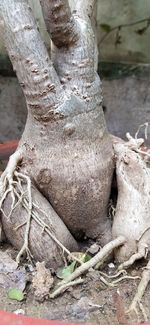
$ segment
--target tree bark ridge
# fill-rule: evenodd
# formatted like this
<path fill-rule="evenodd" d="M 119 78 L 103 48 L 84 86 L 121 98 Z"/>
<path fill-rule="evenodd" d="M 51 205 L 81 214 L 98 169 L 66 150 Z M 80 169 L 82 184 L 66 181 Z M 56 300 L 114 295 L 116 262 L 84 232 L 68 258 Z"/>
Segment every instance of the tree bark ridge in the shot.
<path fill-rule="evenodd" d="M 72 45 L 76 42 L 79 37 L 78 29 L 77 27 L 77 23 L 71 13 L 70 7 L 68 1 L 69 0 L 40 0 L 41 5 L 43 12 L 44 18 L 48 32 L 49 32 L 52 40 L 57 47 L 68 46 Z"/>
<path fill-rule="evenodd" d="M 41 39 L 39 32 L 36 26 L 35 20 L 32 14 L 31 8 L 26 0 L 5 0 L 0 2 L 0 11 L 3 21 L 3 26 L 2 31 L 5 36 L 5 44 L 14 69 L 15 70 L 19 81 L 22 87 L 26 100 L 28 108 L 33 114 L 36 119 L 40 119 L 47 120 L 52 118 L 55 114 L 55 110 L 63 101 L 63 91 L 58 76 L 49 57 L 45 46 Z"/>

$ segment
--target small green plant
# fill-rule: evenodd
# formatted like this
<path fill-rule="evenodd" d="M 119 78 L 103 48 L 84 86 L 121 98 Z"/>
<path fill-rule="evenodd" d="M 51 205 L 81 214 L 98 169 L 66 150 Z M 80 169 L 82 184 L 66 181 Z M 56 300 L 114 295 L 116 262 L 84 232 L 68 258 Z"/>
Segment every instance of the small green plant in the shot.
<path fill-rule="evenodd" d="M 12 300 L 20 301 L 24 300 L 24 294 L 20 289 L 14 288 L 12 288 L 8 290 L 8 298 Z"/>

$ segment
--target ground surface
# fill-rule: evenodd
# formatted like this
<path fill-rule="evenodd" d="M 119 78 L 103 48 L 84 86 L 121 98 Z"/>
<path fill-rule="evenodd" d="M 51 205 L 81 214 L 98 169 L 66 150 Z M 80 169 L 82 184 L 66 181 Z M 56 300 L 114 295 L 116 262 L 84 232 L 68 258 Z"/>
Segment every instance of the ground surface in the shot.
<path fill-rule="evenodd" d="M 123 309 L 126 309 L 129 305 L 136 291 L 139 280 L 124 280 L 114 288 L 107 288 L 100 280 L 100 275 L 99 271 L 91 271 L 85 276 L 85 280 L 83 284 L 70 289 L 65 293 L 59 297 L 52 300 L 48 300 L 41 303 L 37 302 L 34 296 L 34 291 L 31 283 L 27 285 L 25 290 L 26 294 L 26 298 L 23 302 L 19 302 L 9 299 L 7 295 L 7 289 L 0 288 L 0 310 L 3 310 L 13 312 L 19 309 L 23 310 L 26 316 L 32 316 L 52 320 L 58 319 L 59 320 L 64 320 L 76 322 L 88 322 L 99 324 L 122 324 L 137 323 L 137 318 L 135 314 L 131 314 L 130 316 L 125 316 Z M 150 320 L 150 311 L 149 307 L 150 297 L 150 292 L 148 287 L 142 301 L 149 320 Z M 141 276 L 141 267 L 145 265 L 142 263 L 138 263 L 135 268 L 130 269 L 129 274 L 133 276 L 137 275 Z M 104 269 L 109 273 L 115 272 L 108 267 Z M 142 315 L 140 321 L 143 321 Z M 12 250 L 14 256 L 14 251 Z"/>

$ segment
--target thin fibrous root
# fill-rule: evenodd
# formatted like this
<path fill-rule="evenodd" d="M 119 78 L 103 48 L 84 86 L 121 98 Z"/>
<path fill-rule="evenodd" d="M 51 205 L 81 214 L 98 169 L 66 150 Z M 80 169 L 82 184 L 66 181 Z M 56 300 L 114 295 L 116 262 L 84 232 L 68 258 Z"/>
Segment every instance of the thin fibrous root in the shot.
<path fill-rule="evenodd" d="M 107 275 L 106 273 L 99 271 L 100 274 L 105 277 L 111 279 L 117 278 L 117 277 L 121 275 L 119 274 L 124 274 L 123 276 L 118 279 L 115 280 L 111 282 L 112 286 L 114 286 L 120 282 L 127 279 L 135 280 L 137 279 L 141 279 L 141 277 L 137 276 L 131 276 L 127 274 L 126 270 L 120 270 L 120 271 L 113 275 Z"/>
<path fill-rule="evenodd" d="M 13 190 L 14 194 L 18 200 L 16 204 L 14 199 L 11 205 L 11 210 L 9 214 L 9 218 L 11 215 L 13 210 L 20 204 L 27 210 L 28 216 L 27 220 L 23 223 L 15 228 L 18 230 L 21 227 L 25 225 L 26 225 L 25 233 L 24 238 L 24 243 L 16 258 L 17 263 L 21 262 L 20 261 L 21 256 L 26 252 L 27 256 L 31 259 L 31 254 L 28 245 L 31 220 L 31 219 L 35 220 L 35 221 L 42 229 L 43 232 L 44 230 L 61 249 L 64 255 L 64 252 L 79 264 L 82 265 L 83 263 L 70 252 L 56 237 L 53 227 L 48 226 L 45 222 L 41 220 L 39 214 L 34 210 L 38 210 L 48 218 L 44 211 L 39 208 L 32 200 L 31 187 L 32 187 L 30 178 L 27 176 L 14 170 L 11 173 L 11 178 L 9 175 L 8 180 L 10 181 L 6 184 L 7 186 L 2 198 L 0 202 L 2 206 L 2 204 L 6 198 L 9 193 Z M 27 191 L 24 192 L 22 186 L 22 181 L 27 184 Z M 5 178 L 2 178 L 4 182 L 7 177 L 6 170 L 5 171 Z M 16 164 L 13 164 L 15 168 L 17 165 L 17 159 L 18 155 L 17 154 L 16 160 Z M 17 182 L 13 180 L 13 176 L 15 176 L 17 180 Z M 5 216 L 5 214 L 1 206 L 0 207 L 1 210 Z M 9 165 L 6 169 L 8 170 Z M 12 185 L 12 187 L 9 186 Z"/>
<path fill-rule="evenodd" d="M 116 285 L 112 282 L 108 282 L 103 276 L 100 276 L 100 281 L 105 285 L 108 287 L 113 287 Z"/>
<path fill-rule="evenodd" d="M 64 285 L 66 285 L 82 275 L 83 274 L 87 272 L 90 269 L 94 267 L 95 267 L 95 265 L 101 261 L 101 265 L 107 257 L 111 254 L 114 249 L 124 244 L 126 240 L 125 239 L 122 235 L 118 237 L 107 244 L 92 258 L 88 261 L 80 266 L 69 276 L 64 280 L 59 283 L 60 287 L 53 292 L 53 296 L 54 298 L 57 291 L 57 296 L 62 293 L 64 289 Z M 111 285 L 112 284 L 108 285 L 111 286 Z M 104 278 L 103 280 L 105 280 Z M 106 280 L 105 282 L 107 282 Z M 52 299 L 52 296 L 51 297 Z"/>
<path fill-rule="evenodd" d="M 139 139 L 138 138 L 139 131 L 142 130 L 140 129 L 144 127 L 145 129 L 145 138 L 147 141 L 148 137 L 148 128 L 149 124 L 150 123 L 146 122 L 145 123 L 140 125 L 136 133 L 135 134 L 135 139 Z"/>
<path fill-rule="evenodd" d="M 128 313 L 135 312 L 138 317 L 139 315 L 138 308 L 138 306 L 141 311 L 143 315 L 144 319 L 144 321 L 148 321 L 148 318 L 146 314 L 143 306 L 141 302 L 141 300 L 144 294 L 150 280 L 150 261 L 149 261 L 146 267 L 143 272 L 142 277 L 140 282 L 136 293 L 133 299 L 127 312 Z"/>
<path fill-rule="evenodd" d="M 17 204 L 15 205 L 16 200 L 15 193 L 15 186 L 17 182 L 13 180 L 14 176 L 20 177 L 24 179 L 25 180 L 27 184 L 27 188 L 29 205 L 29 212 L 25 234 L 24 241 L 24 243 L 19 253 L 18 254 L 16 260 L 18 264 L 20 261 L 20 257 L 26 252 L 28 256 L 31 256 L 28 246 L 28 240 L 30 228 L 30 224 L 32 215 L 32 204 L 31 185 L 31 181 L 29 177 L 20 173 L 16 172 L 16 170 L 18 163 L 22 160 L 23 154 L 23 148 L 19 148 L 14 154 L 10 156 L 8 164 L 0 179 L 0 199 L 1 197 L 0 204 L 0 210 L 4 213 L 3 209 L 2 208 L 2 204 L 10 192 L 12 200 L 10 211 L 8 216 L 6 217 L 10 218 L 13 210 Z"/>
<path fill-rule="evenodd" d="M 0 178 L 0 211 L 3 203 L 9 193 L 11 193 L 12 201 L 11 207 L 10 214 L 11 215 L 15 202 L 14 187 L 14 183 L 15 183 L 13 179 L 14 173 L 17 167 L 18 163 L 22 160 L 23 154 L 23 148 L 19 148 L 14 154 L 10 156 L 9 161 L 5 170 L 2 174 Z"/>
<path fill-rule="evenodd" d="M 113 279 L 119 277 L 122 273 L 124 277 L 126 274 L 127 276 L 127 271 L 122 269 L 123 270 L 121 270 L 114 274 L 110 275 L 107 274 L 107 273 L 100 271 L 99 272 L 100 274 L 108 278 L 109 279 Z"/>
<path fill-rule="evenodd" d="M 137 136 L 138 136 L 138 134 L 142 127 L 145 127 L 145 139 L 147 139 L 148 127 L 149 126 L 148 122 L 147 122 L 143 124 L 139 126 L 139 127 L 135 135 L 135 138 L 132 137 L 129 132 L 125 134 L 127 135 L 126 136 L 129 141 L 126 145 L 132 149 L 136 152 L 142 155 L 143 156 L 145 156 L 144 160 L 149 163 L 149 161 L 150 160 L 146 159 L 150 157 L 150 150 L 144 151 L 141 149 L 140 148 L 143 143 L 144 145 L 144 139 L 142 138 L 139 139 Z"/>
<path fill-rule="evenodd" d="M 53 234 L 54 230 L 49 227 L 51 226 L 49 226 L 40 218 L 38 213 L 34 210 L 32 210 L 32 218 L 42 229 L 42 231 L 45 231 L 49 236 L 61 249 L 63 253 L 65 253 L 64 252 L 74 260 L 80 264 L 83 264 L 83 262 L 82 262 L 71 253 L 57 238 L 55 234 Z M 27 199 L 23 199 L 25 200 L 22 203 L 23 207 L 29 212 L 28 206 L 28 202 Z M 42 209 L 40 209 L 33 201 L 33 207 L 35 208 L 48 217 Z M 22 224 L 17 226 L 19 228 L 24 225 Z"/>
<path fill-rule="evenodd" d="M 10 156 L 9 161 L 5 170 L 2 174 L 0 180 L 0 196 L 4 193 L 7 185 L 7 183 L 12 185 L 14 172 L 16 170 L 18 163 L 22 160 L 23 154 L 23 148 L 19 148 L 15 153 Z"/>

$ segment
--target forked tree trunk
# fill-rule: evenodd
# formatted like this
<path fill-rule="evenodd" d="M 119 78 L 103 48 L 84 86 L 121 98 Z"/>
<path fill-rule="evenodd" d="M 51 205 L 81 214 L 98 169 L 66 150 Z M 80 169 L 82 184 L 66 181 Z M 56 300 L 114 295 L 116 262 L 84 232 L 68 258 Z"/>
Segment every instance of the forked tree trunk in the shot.
<path fill-rule="evenodd" d="M 111 239 L 111 228 L 110 221 L 107 216 L 107 212 L 113 169 L 113 153 L 111 140 L 108 134 L 102 109 L 101 83 L 97 71 L 97 51 L 96 40 L 91 23 L 91 19 L 95 3 L 94 0 L 77 1 L 75 9 L 72 13 L 67 0 L 40 0 L 47 28 L 52 40 L 51 60 L 41 38 L 27 0 L 0 0 L 0 10 L 3 21 L 3 31 L 6 47 L 26 99 L 28 111 L 28 116 L 24 132 L 19 145 L 23 150 L 23 157 L 20 171 L 29 176 L 37 189 L 33 189 L 33 197 L 37 203 L 45 209 L 50 219 L 52 214 L 56 236 L 70 249 L 76 249 L 76 244 L 69 232 L 77 239 L 89 238 L 98 238 L 102 246 Z M 58 260 L 53 261 L 51 249 L 52 241 L 42 238 L 41 231 L 32 221 L 29 239 L 29 247 L 34 256 L 40 260 L 45 259 L 54 265 L 59 264 Z M 27 212 L 20 206 L 13 211 L 11 218 L 2 217 L 4 230 L 8 239 L 19 249 L 22 244 L 25 225 L 16 230 L 14 226 L 21 224 L 26 218 Z M 10 207 L 11 202 L 10 197 L 5 202 L 5 214 Z"/>

